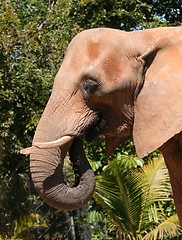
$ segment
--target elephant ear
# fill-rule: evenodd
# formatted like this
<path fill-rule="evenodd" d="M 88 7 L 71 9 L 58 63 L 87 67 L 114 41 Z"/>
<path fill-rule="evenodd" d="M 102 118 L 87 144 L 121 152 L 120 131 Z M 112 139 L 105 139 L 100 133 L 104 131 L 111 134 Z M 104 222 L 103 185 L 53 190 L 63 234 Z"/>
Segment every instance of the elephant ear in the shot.
<path fill-rule="evenodd" d="M 155 51 L 150 51 L 140 57 L 146 63 L 146 68 L 144 84 L 134 104 L 135 110 L 135 115 L 133 132 L 133 136 L 137 153 L 139 157 L 143 157 L 160 147 L 168 140 L 176 134 L 182 131 L 182 68 L 181 64 L 182 58 L 182 52 L 179 51 L 179 45 L 174 45 L 159 49 Z"/>

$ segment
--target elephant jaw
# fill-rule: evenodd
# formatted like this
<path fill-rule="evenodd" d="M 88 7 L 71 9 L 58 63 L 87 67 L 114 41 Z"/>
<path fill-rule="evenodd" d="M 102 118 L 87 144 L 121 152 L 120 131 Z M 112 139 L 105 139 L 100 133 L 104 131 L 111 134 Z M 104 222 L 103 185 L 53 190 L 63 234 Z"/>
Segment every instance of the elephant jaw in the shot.
<path fill-rule="evenodd" d="M 84 206 L 91 198 L 93 194 L 95 187 L 95 176 L 92 170 L 86 157 L 84 152 L 82 139 L 77 137 L 69 136 L 65 136 L 57 140 L 49 142 L 33 142 L 33 146 L 29 148 L 24 149 L 20 152 L 23 154 L 30 154 L 30 164 L 32 179 L 37 190 L 41 197 L 50 205 L 55 208 L 63 210 L 71 210 L 78 209 Z M 63 169 L 64 159 L 67 153 L 69 152 L 71 162 L 72 162 L 75 175 L 75 181 L 76 183 L 74 187 L 70 187 L 64 182 Z M 51 152 L 55 151 L 53 155 L 54 155 L 58 158 L 51 161 Z"/>

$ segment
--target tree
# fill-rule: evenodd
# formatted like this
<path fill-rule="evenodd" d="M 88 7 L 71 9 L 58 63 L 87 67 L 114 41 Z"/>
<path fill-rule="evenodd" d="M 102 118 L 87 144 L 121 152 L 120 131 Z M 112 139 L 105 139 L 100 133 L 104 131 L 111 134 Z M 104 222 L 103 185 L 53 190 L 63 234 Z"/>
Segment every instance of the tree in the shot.
<path fill-rule="evenodd" d="M 57 29 L 57 35 L 51 34 L 51 30 L 54 31 L 53 26 L 49 24 L 42 26 L 42 22 L 45 18 L 49 21 L 46 16 L 49 12 L 49 6 L 42 1 L 23 1 L 6 1 L 0 1 L 0 85 L 0 107 L 1 111 L 0 120 L 0 140 L 1 144 L 0 169 L 0 190 L 1 194 L 0 205 L 1 208 L 0 215 L 1 220 L 0 225 L 0 230 L 4 235 L 12 233 L 11 227 L 15 221 L 21 219 L 23 215 L 27 216 L 36 211 L 37 205 L 41 201 L 34 201 L 34 197 L 35 191 L 31 184 L 29 171 L 28 158 L 23 157 L 19 153 L 20 148 L 30 145 L 33 134 L 41 113 L 45 105 L 50 93 L 54 75 L 55 75 L 59 67 L 62 50 L 67 35 L 64 35 L 62 42 Z"/>

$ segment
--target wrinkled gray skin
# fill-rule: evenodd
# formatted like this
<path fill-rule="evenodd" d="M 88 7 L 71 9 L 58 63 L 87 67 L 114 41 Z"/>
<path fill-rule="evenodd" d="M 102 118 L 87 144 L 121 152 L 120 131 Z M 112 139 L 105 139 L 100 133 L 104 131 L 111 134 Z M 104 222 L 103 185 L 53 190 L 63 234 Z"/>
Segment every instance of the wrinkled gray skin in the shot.
<path fill-rule="evenodd" d="M 182 28 L 162 28 L 131 32 L 103 28 L 83 31 L 72 40 L 68 48 L 60 69 L 55 79 L 52 93 L 44 112 L 37 127 L 31 147 L 21 152 L 30 155 L 30 167 L 33 181 L 38 192 L 45 201 L 52 206 L 59 209 L 71 210 L 79 208 L 89 201 L 94 190 L 95 182 L 94 175 L 84 154 L 82 143 L 82 139 L 86 136 L 91 139 L 99 135 L 106 135 L 106 153 L 108 157 L 119 144 L 125 141 L 133 136 L 138 155 L 142 157 L 158 148 L 162 151 L 170 174 L 174 197 L 178 215 L 182 223 L 182 179 L 181 175 L 182 167 L 182 80 Z M 76 176 L 76 184 L 72 189 L 64 183 L 62 171 L 65 155 L 69 152 Z"/>

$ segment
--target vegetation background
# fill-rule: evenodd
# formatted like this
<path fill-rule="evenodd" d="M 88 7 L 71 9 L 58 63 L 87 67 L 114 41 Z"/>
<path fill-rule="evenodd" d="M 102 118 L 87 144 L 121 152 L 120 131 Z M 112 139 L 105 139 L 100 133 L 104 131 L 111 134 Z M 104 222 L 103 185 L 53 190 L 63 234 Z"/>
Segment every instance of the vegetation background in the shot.
<path fill-rule="evenodd" d="M 73 240 L 84 239 L 172 239 L 180 239 L 181 232 L 175 212 L 168 175 L 159 153 L 155 152 L 147 158 L 143 160 L 136 157 L 133 143 L 129 142 L 116 151 L 108 162 L 104 155 L 104 140 L 100 139 L 92 144 L 85 144 L 85 150 L 97 177 L 97 187 L 93 200 L 82 210 L 70 212 L 62 212 L 52 209 L 43 202 L 36 193 L 31 181 L 28 157 L 20 155 L 19 150 L 30 145 L 37 124 L 51 92 L 54 77 L 60 66 L 66 48 L 71 39 L 79 32 L 84 29 L 96 27 L 110 27 L 125 30 L 135 30 L 163 26 L 179 26 L 182 21 L 182 4 L 180 0 L 98 0 L 0 0 L 0 138 L 0 239 L 69 239 Z M 65 171 L 65 177 L 72 181 L 72 172 L 68 161 Z"/>

